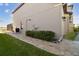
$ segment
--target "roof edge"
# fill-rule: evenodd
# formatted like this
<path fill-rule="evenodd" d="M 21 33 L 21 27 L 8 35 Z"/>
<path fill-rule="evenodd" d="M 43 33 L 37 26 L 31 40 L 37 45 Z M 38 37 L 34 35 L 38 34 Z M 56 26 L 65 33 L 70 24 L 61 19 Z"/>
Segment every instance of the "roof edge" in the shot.
<path fill-rule="evenodd" d="M 23 3 L 22 3 L 12 11 L 12 15 L 13 14 L 20 8 L 25 4 Z"/>

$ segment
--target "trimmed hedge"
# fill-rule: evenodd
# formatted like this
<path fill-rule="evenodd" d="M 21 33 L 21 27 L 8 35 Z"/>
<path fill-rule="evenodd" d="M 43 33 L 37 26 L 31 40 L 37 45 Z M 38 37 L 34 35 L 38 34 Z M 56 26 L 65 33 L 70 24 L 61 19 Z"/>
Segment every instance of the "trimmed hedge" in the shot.
<path fill-rule="evenodd" d="M 26 35 L 31 37 L 40 39 L 48 41 L 53 41 L 55 36 L 55 33 L 51 31 L 26 31 Z"/>

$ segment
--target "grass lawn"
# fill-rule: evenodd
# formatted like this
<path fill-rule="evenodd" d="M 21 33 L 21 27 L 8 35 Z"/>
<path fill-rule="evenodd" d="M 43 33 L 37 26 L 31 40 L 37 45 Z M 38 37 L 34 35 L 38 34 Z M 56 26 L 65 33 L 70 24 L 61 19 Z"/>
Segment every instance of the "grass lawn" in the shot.
<path fill-rule="evenodd" d="M 74 32 L 70 32 L 66 34 L 65 37 L 66 39 L 74 41 L 76 36 L 76 33 Z"/>
<path fill-rule="evenodd" d="M 11 36 L 7 34 L 0 34 L 0 56 L 55 56 L 55 54 L 50 53 L 36 47 L 30 44 L 24 42 Z"/>

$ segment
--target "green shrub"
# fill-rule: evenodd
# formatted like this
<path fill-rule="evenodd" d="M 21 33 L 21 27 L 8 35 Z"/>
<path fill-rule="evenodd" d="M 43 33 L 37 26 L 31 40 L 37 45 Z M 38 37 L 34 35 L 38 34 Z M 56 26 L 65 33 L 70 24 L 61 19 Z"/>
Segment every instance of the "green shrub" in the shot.
<path fill-rule="evenodd" d="M 76 34 L 75 32 L 70 32 L 66 34 L 65 37 L 66 39 L 71 40 L 75 40 Z"/>
<path fill-rule="evenodd" d="M 40 39 L 48 41 L 53 41 L 54 37 L 55 37 L 55 33 L 51 31 L 26 31 L 26 35 L 31 37 Z"/>
<path fill-rule="evenodd" d="M 74 32 L 79 32 L 79 27 L 74 27 Z"/>

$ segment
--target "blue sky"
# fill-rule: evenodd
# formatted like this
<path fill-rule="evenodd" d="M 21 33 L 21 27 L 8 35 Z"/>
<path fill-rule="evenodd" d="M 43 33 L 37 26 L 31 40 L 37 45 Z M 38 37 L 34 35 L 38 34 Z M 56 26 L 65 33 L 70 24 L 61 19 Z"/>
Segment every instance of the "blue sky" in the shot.
<path fill-rule="evenodd" d="M 73 6 L 74 4 L 73 11 L 73 23 L 78 24 L 79 24 L 79 3 L 74 3 Z"/>
<path fill-rule="evenodd" d="M 2 26 L 6 26 L 8 24 L 12 22 L 12 18 L 11 14 L 12 10 L 16 8 L 17 3 L 0 3 L 0 28 Z"/>
<path fill-rule="evenodd" d="M 12 18 L 11 14 L 12 10 L 16 8 L 17 4 L 18 3 L 14 4 L 16 3 L 0 3 L 0 28 L 2 26 L 6 26 L 7 24 L 12 23 Z M 73 6 L 74 4 L 73 11 L 73 17 L 74 15 L 73 20 L 75 24 L 79 24 L 79 3 L 74 3 Z"/>

